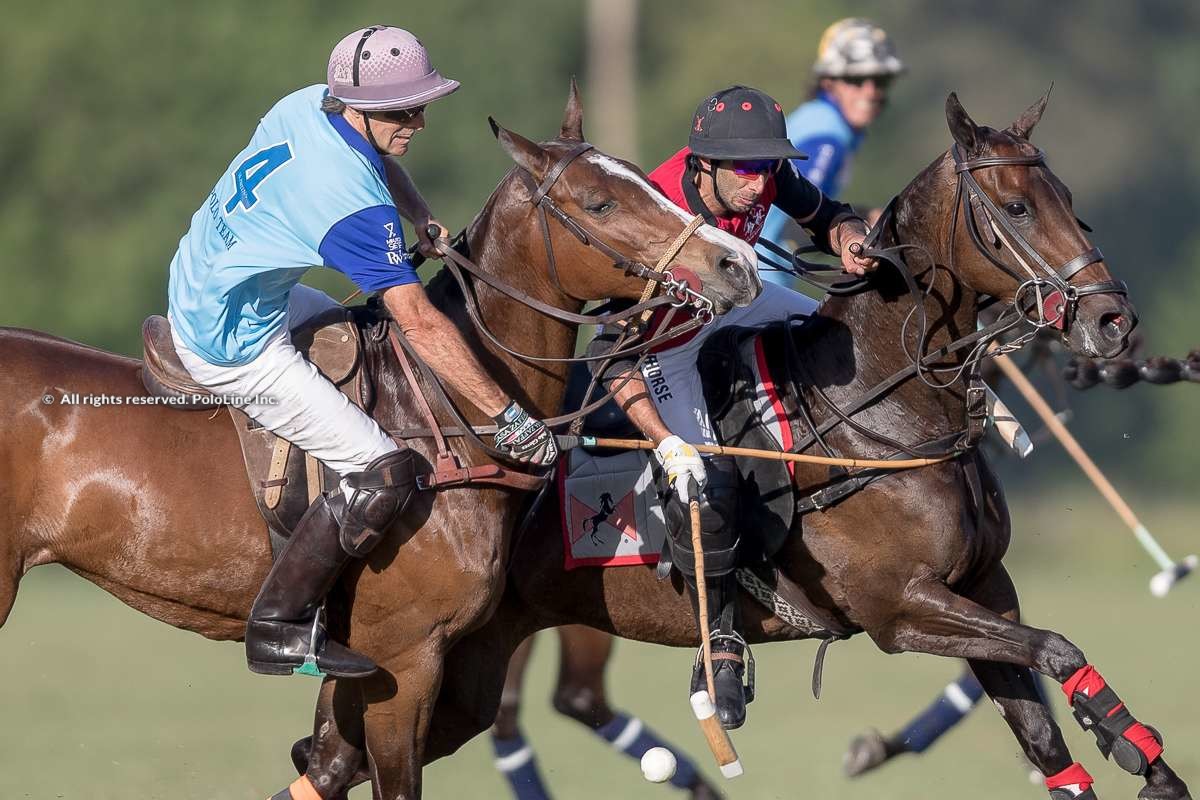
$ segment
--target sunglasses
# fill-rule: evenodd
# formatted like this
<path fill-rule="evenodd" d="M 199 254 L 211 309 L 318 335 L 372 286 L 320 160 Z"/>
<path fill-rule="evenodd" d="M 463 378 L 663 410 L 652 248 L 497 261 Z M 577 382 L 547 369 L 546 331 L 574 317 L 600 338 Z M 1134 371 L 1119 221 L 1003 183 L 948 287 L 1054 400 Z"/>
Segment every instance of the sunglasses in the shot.
<path fill-rule="evenodd" d="M 426 106 L 421 105 L 412 108 L 377 112 L 373 112 L 375 116 L 385 121 L 397 124 L 407 124 L 424 113 Z"/>
<path fill-rule="evenodd" d="M 779 160 L 743 160 L 739 161 L 732 161 L 730 167 L 735 174 L 744 177 L 761 175 L 774 173 L 777 169 L 779 165 Z"/>
<path fill-rule="evenodd" d="M 840 78 L 844 82 L 859 87 L 863 86 L 867 81 L 871 81 L 879 90 L 888 90 L 893 79 L 892 76 L 855 76 Z"/>

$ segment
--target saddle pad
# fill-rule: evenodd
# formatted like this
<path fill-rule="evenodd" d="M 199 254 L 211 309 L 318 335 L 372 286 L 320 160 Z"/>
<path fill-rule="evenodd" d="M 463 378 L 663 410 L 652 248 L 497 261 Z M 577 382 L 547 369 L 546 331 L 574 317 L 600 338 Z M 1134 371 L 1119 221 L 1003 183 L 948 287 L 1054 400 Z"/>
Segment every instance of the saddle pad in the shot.
<path fill-rule="evenodd" d="M 630 451 L 608 456 L 600 456 L 575 448 L 564 459 L 567 469 L 560 469 L 558 482 L 564 542 L 565 570 L 586 566 L 620 566 L 658 563 L 666 535 L 665 519 L 658 502 L 649 455 L 644 451 Z"/>

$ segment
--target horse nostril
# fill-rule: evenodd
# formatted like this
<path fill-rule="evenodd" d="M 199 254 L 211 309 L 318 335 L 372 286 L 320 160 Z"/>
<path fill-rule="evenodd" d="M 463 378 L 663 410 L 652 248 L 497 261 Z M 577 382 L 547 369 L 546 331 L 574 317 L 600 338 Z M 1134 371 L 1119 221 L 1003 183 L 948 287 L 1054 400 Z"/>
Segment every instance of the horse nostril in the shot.
<path fill-rule="evenodd" d="M 1127 316 L 1121 313 L 1110 312 L 1102 315 L 1099 322 L 1101 332 L 1107 338 L 1111 340 L 1118 340 L 1124 337 L 1132 330 L 1132 322 Z"/>

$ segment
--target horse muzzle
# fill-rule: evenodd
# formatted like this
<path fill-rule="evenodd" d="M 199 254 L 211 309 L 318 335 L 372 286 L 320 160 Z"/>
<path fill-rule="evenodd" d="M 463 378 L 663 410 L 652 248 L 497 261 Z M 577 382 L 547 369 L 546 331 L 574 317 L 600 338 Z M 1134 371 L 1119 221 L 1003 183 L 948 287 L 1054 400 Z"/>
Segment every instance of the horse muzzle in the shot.
<path fill-rule="evenodd" d="M 1080 297 L 1073 321 L 1064 330 L 1064 341 L 1072 352 L 1087 357 L 1109 359 L 1122 355 L 1129 347 L 1130 337 L 1138 323 L 1138 316 L 1133 306 L 1124 296 L 1111 294 L 1097 295 Z"/>

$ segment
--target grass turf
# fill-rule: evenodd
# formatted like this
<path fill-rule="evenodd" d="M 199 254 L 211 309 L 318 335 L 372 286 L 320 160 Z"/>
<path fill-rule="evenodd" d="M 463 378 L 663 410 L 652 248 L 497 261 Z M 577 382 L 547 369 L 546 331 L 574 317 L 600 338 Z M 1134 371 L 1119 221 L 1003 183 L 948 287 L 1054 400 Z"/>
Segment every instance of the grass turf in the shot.
<path fill-rule="evenodd" d="M 223 800 L 266 797 L 294 779 L 287 756 L 291 741 L 309 731 L 316 680 L 264 678 L 245 671 L 240 644 L 208 642 L 137 615 L 99 590 L 54 566 L 26 576 L 12 616 L 0 633 L 0 705 L 5 712 L 0 730 L 0 798 L 153 798 Z M 757 647 L 760 700 L 751 705 L 748 726 L 734 735 L 748 774 L 721 785 L 730 798 L 823 798 L 911 800 L 969 795 L 975 800 L 1045 797 L 1045 789 L 1029 785 L 1015 741 L 999 717 L 986 703 L 923 757 L 904 756 L 877 772 L 851 782 L 840 776 L 840 757 L 848 738 L 870 724 L 889 732 L 926 704 L 961 669 L 957 662 L 921 655 L 884 656 L 862 637 L 832 647 L 826 665 L 824 698 L 814 702 L 808 690 L 814 643 Z M 1184 582 L 1165 600 L 1152 599 L 1145 586 L 1155 567 L 1096 496 L 1081 490 L 1026 508 L 1015 503 L 1016 539 L 1008 560 L 1029 621 L 1065 633 L 1088 654 L 1140 718 L 1165 732 L 1168 760 L 1185 778 L 1200 782 L 1200 725 L 1191 681 L 1198 652 L 1195 623 L 1200 605 L 1200 576 Z M 528 679 L 522 727 L 537 751 L 544 776 L 554 796 L 573 800 L 682 797 L 681 792 L 643 782 L 637 765 L 549 707 L 548 698 L 557 665 L 557 640 L 543 633 Z M 691 653 L 622 641 L 609 672 L 609 693 L 614 706 L 638 715 L 672 743 L 686 750 L 709 776 L 715 775 L 684 697 Z M 483 736 L 426 771 L 426 798 L 505 798 L 507 787 L 491 767 L 491 749 Z M 1089 737 L 1077 729 L 1056 689 L 1054 706 L 1075 756 L 1097 777 L 1100 797 L 1134 797 L 1141 782 L 1102 760 Z M 1187 507 L 1165 505 L 1144 516 L 1151 529 L 1177 558 L 1196 547 L 1194 523 Z M 363 800 L 371 795 L 362 787 L 351 796 Z"/>

